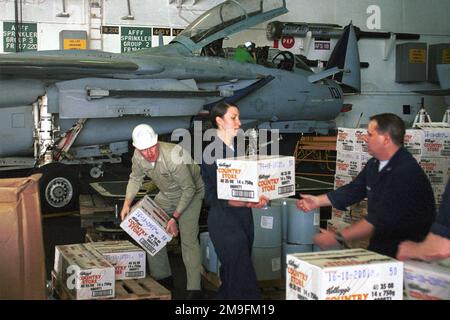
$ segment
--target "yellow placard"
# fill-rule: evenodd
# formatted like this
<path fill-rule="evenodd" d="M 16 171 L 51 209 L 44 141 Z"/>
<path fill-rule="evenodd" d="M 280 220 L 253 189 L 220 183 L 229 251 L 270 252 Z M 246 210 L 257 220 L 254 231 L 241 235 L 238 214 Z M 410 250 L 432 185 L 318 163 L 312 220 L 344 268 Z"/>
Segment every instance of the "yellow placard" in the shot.
<path fill-rule="evenodd" d="M 410 49 L 409 52 L 409 62 L 412 63 L 426 63 L 426 50 L 424 49 Z"/>
<path fill-rule="evenodd" d="M 64 39 L 63 48 L 65 50 L 86 50 L 86 40 L 84 39 Z"/>
<path fill-rule="evenodd" d="M 445 64 L 449 64 L 450 62 L 450 49 L 444 49 L 442 52 L 442 63 Z"/>

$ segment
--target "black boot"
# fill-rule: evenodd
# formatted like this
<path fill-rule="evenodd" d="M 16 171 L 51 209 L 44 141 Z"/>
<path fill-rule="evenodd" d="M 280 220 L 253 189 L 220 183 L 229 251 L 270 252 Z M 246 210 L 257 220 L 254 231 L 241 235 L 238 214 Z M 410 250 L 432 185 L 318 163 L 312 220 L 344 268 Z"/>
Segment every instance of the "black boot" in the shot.
<path fill-rule="evenodd" d="M 163 286 L 170 291 L 172 291 L 174 287 L 173 276 L 170 276 L 165 278 L 157 280 L 157 282 Z"/>

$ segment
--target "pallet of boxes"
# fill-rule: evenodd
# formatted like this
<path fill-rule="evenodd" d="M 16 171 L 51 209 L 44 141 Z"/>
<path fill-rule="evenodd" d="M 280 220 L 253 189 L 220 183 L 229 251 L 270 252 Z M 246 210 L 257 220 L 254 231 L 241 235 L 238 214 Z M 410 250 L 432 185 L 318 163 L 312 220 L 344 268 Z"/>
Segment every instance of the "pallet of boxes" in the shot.
<path fill-rule="evenodd" d="M 450 175 L 450 127 L 424 127 L 427 125 L 423 123 L 424 129 L 410 129 L 406 130 L 404 142 L 405 147 L 414 157 L 418 162 L 428 177 L 432 186 L 437 207 L 440 205 L 445 187 Z"/>
<path fill-rule="evenodd" d="M 83 244 L 56 246 L 54 269 L 52 273 L 53 286 L 60 299 L 74 299 L 78 300 L 114 298 L 118 300 L 138 300 L 142 299 L 157 300 L 166 300 L 171 299 L 171 292 L 150 277 L 145 277 L 146 263 L 146 251 L 153 256 L 171 240 L 171 236 L 165 232 L 165 226 L 169 220 L 168 215 L 153 202 L 150 197 L 146 196 L 130 209 L 130 214 L 122 221 L 121 226 L 145 251 L 140 248 L 128 241 L 116 241 L 94 242 Z"/>
<path fill-rule="evenodd" d="M 368 152 L 367 148 L 367 144 L 364 139 L 367 134 L 367 129 L 342 128 L 338 128 L 338 133 L 336 147 L 337 152 L 336 157 L 336 169 L 334 183 L 334 190 L 351 182 L 362 170 L 365 166 L 367 162 L 371 157 Z M 332 217 L 327 223 L 327 229 L 334 232 L 341 231 L 354 223 L 367 216 L 367 201 L 366 199 L 343 210 L 332 208 Z M 351 248 L 367 248 L 369 240 L 368 238 L 348 242 L 347 245 Z"/>
<path fill-rule="evenodd" d="M 450 127 L 437 123 L 419 124 L 421 129 L 410 129 L 406 130 L 404 145 L 408 150 L 416 159 L 428 177 L 434 193 L 437 210 L 441 203 L 444 190 L 450 174 Z M 404 269 L 405 285 L 405 294 L 407 299 L 412 300 L 450 300 L 450 259 L 433 262 L 411 261 L 405 261 Z"/>

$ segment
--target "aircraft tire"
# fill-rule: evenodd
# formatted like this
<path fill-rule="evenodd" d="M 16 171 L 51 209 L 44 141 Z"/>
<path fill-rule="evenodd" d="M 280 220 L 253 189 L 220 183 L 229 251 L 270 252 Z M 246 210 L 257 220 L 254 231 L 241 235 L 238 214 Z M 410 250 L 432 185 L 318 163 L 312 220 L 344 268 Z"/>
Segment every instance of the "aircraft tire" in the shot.
<path fill-rule="evenodd" d="M 42 214 L 57 213 L 79 210 L 79 192 L 80 188 L 78 178 L 77 170 L 75 170 L 70 166 L 59 163 L 51 163 L 39 168 L 39 172 L 43 174 L 42 178 L 40 180 L 40 197 Z"/>

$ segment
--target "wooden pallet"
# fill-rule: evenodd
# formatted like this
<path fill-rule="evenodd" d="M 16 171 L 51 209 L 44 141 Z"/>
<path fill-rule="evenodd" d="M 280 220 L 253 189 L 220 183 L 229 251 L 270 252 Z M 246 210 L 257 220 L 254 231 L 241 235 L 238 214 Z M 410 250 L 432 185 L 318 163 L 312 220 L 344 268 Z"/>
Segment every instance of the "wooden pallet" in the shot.
<path fill-rule="evenodd" d="M 263 300 L 285 300 L 286 298 L 286 292 L 284 288 L 272 287 L 271 288 L 267 287 L 268 288 L 260 288 L 261 292 L 261 297 L 262 295 Z"/>
<path fill-rule="evenodd" d="M 115 282 L 115 297 L 102 299 L 103 300 L 171 300 L 171 292 L 157 282 L 157 281 L 150 277 L 145 278 L 139 279 L 119 280 Z M 60 300 L 74 300 L 74 296 L 61 282 L 54 271 L 52 271 L 52 288 Z"/>
<path fill-rule="evenodd" d="M 97 228 L 88 227 L 87 229 L 86 227 L 85 242 L 87 243 L 91 242 L 108 241 L 113 241 L 128 240 L 132 242 L 134 242 L 134 241 L 125 231 L 117 229 L 120 231 L 114 232 L 101 232 L 96 229 Z"/>
<path fill-rule="evenodd" d="M 261 294 L 264 300 L 285 300 L 285 285 L 286 279 L 276 279 L 274 280 L 264 280 L 258 281 L 258 285 L 261 291 Z M 201 275 L 202 273 L 202 279 L 210 285 L 216 290 L 220 287 L 221 283 L 220 277 L 216 274 L 208 271 L 202 266 Z"/>
<path fill-rule="evenodd" d="M 125 280 L 117 281 L 115 286 L 116 294 L 115 300 L 171 300 L 171 292 L 161 285 L 151 277 L 146 278 L 130 280 Z"/>
<path fill-rule="evenodd" d="M 90 195 L 92 194 L 80 194 L 79 199 L 80 215 L 93 214 L 97 212 L 114 212 L 114 206 L 106 202 L 102 196 L 96 194 Z"/>

